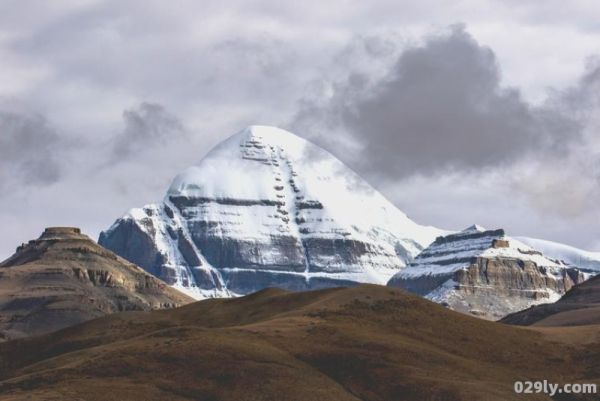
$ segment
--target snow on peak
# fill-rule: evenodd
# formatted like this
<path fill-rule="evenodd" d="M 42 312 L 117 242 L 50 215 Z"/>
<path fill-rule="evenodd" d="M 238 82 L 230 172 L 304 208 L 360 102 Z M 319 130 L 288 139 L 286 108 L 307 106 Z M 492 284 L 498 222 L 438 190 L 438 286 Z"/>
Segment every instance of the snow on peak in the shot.
<path fill-rule="evenodd" d="M 304 139 L 288 131 L 271 126 L 251 125 L 228 138 L 216 146 L 198 163 L 177 176 L 173 181 L 168 191 L 168 195 L 230 197 L 246 199 L 267 199 L 274 195 L 270 188 L 263 188 L 264 181 L 271 173 L 274 167 L 278 167 L 278 160 L 282 157 L 292 160 L 302 159 L 305 155 L 307 147 L 317 147 Z"/>
<path fill-rule="evenodd" d="M 249 204 L 261 203 L 280 204 L 289 213 L 296 211 L 288 209 L 298 202 L 321 205 L 323 212 L 314 223 L 314 230 L 329 232 L 334 229 L 340 233 L 358 232 L 362 236 L 374 235 L 372 227 L 377 227 L 380 236 L 383 232 L 393 233 L 394 237 L 404 238 L 415 243 L 416 248 L 410 252 L 414 257 L 420 248 L 428 245 L 438 235 L 445 233 L 433 227 L 424 227 L 415 223 L 354 172 L 331 154 L 312 143 L 292 133 L 276 127 L 252 125 L 225 140 L 214 148 L 196 165 L 189 168 L 175 178 L 166 197 L 188 197 L 222 201 L 235 200 Z"/>
<path fill-rule="evenodd" d="M 600 271 L 600 252 L 591 252 L 567 245 L 550 241 L 526 237 L 517 237 L 517 239 L 528 245 L 541 251 L 546 255 L 555 259 L 563 261 L 568 264 L 583 269 L 593 271 Z"/>
<path fill-rule="evenodd" d="M 487 231 L 487 229 L 479 225 L 475 224 L 474 224 L 461 231 L 463 233 L 478 232 L 482 232 Z"/>
<path fill-rule="evenodd" d="M 407 268 L 398 273 L 398 277 L 413 277 L 425 275 L 434 275 L 447 274 L 468 267 L 472 262 L 474 258 L 506 258 L 532 261 L 538 265 L 554 269 L 562 267 L 561 264 L 546 257 L 542 253 L 519 241 L 506 235 L 503 229 L 486 230 L 479 226 L 474 225 L 461 232 L 437 238 L 430 246 L 420 253 Z"/>
<path fill-rule="evenodd" d="M 151 239 L 153 252 L 159 253 L 158 262 L 148 263 L 150 270 L 164 272 L 165 277 L 185 287 L 243 294 L 267 285 L 281 285 L 296 288 L 307 287 L 329 283 L 367 282 L 383 284 L 437 237 L 448 233 L 436 228 L 415 223 L 354 172 L 331 154 L 308 141 L 282 129 L 257 125 L 248 127 L 217 145 L 198 163 L 177 176 L 173 181 L 163 202 L 130 213 L 131 218 Z M 103 237 L 110 243 L 110 234 L 118 229 L 119 224 Z M 121 246 L 119 237 L 114 235 L 115 248 Z M 138 249 L 130 249 L 134 258 L 141 253 Z"/>
<path fill-rule="evenodd" d="M 284 150 L 286 153 L 294 155 L 294 157 L 302 157 L 307 146 L 318 147 L 307 140 L 295 134 L 283 129 L 273 126 L 255 125 L 251 125 L 226 139 L 210 151 L 207 157 L 213 154 L 218 154 L 222 152 L 229 152 L 241 146 L 251 150 L 254 149 L 259 150 L 263 149 L 270 150 L 271 148 Z"/>
<path fill-rule="evenodd" d="M 252 139 L 261 141 L 266 144 L 280 146 L 288 148 L 300 146 L 304 145 L 307 141 L 293 133 L 277 127 L 260 125 L 251 125 L 231 137 L 241 137 L 246 140 Z"/>

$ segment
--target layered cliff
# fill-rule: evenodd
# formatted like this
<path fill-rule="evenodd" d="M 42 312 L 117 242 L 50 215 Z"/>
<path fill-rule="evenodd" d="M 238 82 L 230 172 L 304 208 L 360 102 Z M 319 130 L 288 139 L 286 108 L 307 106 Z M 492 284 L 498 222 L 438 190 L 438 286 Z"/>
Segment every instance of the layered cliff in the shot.
<path fill-rule="evenodd" d="M 146 310 L 170 308 L 191 302 L 191 298 L 177 291 L 138 267 L 96 244 L 76 228 L 56 227 L 46 229 L 40 237 L 18 247 L 15 254 L 0 264 L 0 339 L 8 339 L 45 333 L 111 313 L 130 310 Z"/>
<path fill-rule="evenodd" d="M 252 126 L 233 136 L 216 147 L 197 165 L 190 168 L 175 178 L 162 202 L 131 210 L 100 235 L 99 243 L 196 298 L 245 294 L 270 286 L 293 290 L 303 290 L 365 282 L 383 284 L 443 231 L 435 228 L 420 226 L 412 221 L 352 171 L 327 152 L 287 131 L 271 127 Z"/>
<path fill-rule="evenodd" d="M 584 281 L 588 276 L 576 268 L 566 266 L 562 262 L 545 257 L 542 253 L 510 237 L 506 236 L 504 230 L 486 230 L 478 226 L 473 226 L 461 232 L 438 238 L 426 249 L 406 268 L 392 278 L 387 285 L 403 288 L 456 310 L 490 319 L 497 319 L 535 304 L 554 302 L 574 285 Z"/>
<path fill-rule="evenodd" d="M 503 323 L 519 325 L 552 326 L 574 326 L 595 325 L 600 324 L 600 276 L 595 276 L 584 282 L 571 288 L 564 296 L 554 303 L 539 305 L 535 305 L 529 308 L 507 316 L 502 321 Z"/>

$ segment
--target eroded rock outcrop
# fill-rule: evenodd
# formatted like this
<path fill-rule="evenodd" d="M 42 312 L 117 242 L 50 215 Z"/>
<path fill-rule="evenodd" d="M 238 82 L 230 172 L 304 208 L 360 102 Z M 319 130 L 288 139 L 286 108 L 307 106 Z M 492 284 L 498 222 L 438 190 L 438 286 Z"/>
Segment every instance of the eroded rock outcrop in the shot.
<path fill-rule="evenodd" d="M 486 230 L 478 226 L 473 226 L 461 232 L 438 238 L 426 249 L 405 269 L 393 277 L 387 285 L 403 288 L 445 305 L 455 310 L 494 320 L 536 304 L 553 302 L 575 285 L 584 281 L 589 276 L 575 268 L 545 257 L 542 253 L 506 236 L 504 230 Z"/>
<path fill-rule="evenodd" d="M 49 332 L 107 314 L 126 310 L 146 310 L 170 308 L 191 302 L 191 298 L 177 291 L 139 267 L 119 257 L 112 252 L 98 245 L 76 228 L 64 227 L 52 227 L 45 230 L 40 237 L 18 247 L 15 254 L 0 264 L 0 338 L 9 339 Z"/>
<path fill-rule="evenodd" d="M 595 276 L 584 282 L 573 287 L 562 297 L 557 302 L 549 304 L 535 305 L 529 308 L 507 316 L 501 320 L 503 323 L 519 325 L 554 326 L 571 326 L 594 325 L 600 324 L 600 276 Z"/>

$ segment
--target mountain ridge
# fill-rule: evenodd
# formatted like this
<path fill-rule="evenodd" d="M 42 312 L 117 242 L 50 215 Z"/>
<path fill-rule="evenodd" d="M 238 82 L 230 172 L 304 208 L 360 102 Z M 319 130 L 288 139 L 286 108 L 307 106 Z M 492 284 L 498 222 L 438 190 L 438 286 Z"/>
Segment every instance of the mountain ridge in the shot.
<path fill-rule="evenodd" d="M 569 245 L 553 241 L 529 237 L 517 236 L 515 238 L 532 247 L 539 249 L 545 254 L 551 257 L 590 272 L 600 272 L 600 252 L 589 251 Z"/>

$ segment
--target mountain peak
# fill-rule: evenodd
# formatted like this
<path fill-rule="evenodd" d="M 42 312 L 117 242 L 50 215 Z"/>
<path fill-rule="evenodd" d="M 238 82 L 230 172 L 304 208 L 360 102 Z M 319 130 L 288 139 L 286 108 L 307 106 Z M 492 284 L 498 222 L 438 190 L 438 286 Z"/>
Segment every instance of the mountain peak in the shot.
<path fill-rule="evenodd" d="M 290 137 L 299 138 L 296 134 L 281 128 L 273 126 L 263 125 L 250 125 L 243 129 L 240 133 L 252 136 L 259 136 L 267 138 L 274 137 L 276 138 L 281 137 Z"/>
<path fill-rule="evenodd" d="M 257 145 L 280 147 L 284 150 L 289 152 L 299 147 L 303 148 L 309 141 L 291 132 L 281 128 L 273 126 L 259 125 L 250 125 L 224 141 L 223 144 L 227 144 L 231 142 L 236 143 L 245 143 L 249 145 L 255 144 Z M 219 144 L 215 149 L 221 148 Z"/>
<path fill-rule="evenodd" d="M 558 298 L 573 285 L 583 281 L 586 277 L 576 269 L 570 269 L 558 262 L 545 257 L 542 253 L 506 235 L 503 229 L 486 230 L 476 224 L 461 232 L 438 238 L 415 258 L 408 267 L 402 270 L 391 279 L 389 285 L 396 286 L 418 293 L 433 301 L 442 303 L 456 310 L 491 319 L 497 319 L 505 315 L 538 303 L 550 302 Z"/>
<path fill-rule="evenodd" d="M 290 132 L 273 126 L 251 125 L 228 138 L 209 151 L 200 162 L 182 172 L 173 181 L 168 191 L 168 195 L 175 195 L 204 197 L 208 196 L 225 197 L 233 197 L 245 199 L 266 199 L 273 196 L 273 185 L 269 177 L 285 163 L 289 165 L 306 158 L 306 150 L 317 146 Z"/>
<path fill-rule="evenodd" d="M 70 227 L 47 227 L 37 239 L 31 240 L 18 246 L 15 253 L 11 257 L 0 263 L 0 267 L 8 267 L 30 263 L 46 256 L 49 248 L 56 244 L 60 247 L 66 242 L 79 244 L 82 248 L 88 246 L 100 248 L 97 244 L 93 243 L 92 239 L 81 233 L 80 228 Z"/>
<path fill-rule="evenodd" d="M 82 234 L 80 229 L 75 227 L 47 227 L 39 238 L 39 240 L 70 239 L 84 239 L 89 238 Z"/>
<path fill-rule="evenodd" d="M 312 143 L 292 133 L 276 127 L 253 125 L 238 132 L 209 151 L 201 161 L 175 177 L 162 204 L 135 209 L 105 232 L 100 239 L 101 244 L 159 276 L 169 283 L 198 297 L 243 294 L 271 286 L 297 290 L 362 282 L 383 284 L 443 231 L 432 227 L 420 226 L 411 220 L 354 172 L 331 154 Z M 136 237 L 130 244 L 122 239 Z M 136 243 L 146 244 L 141 251 Z"/>
<path fill-rule="evenodd" d="M 461 231 L 462 233 L 479 232 L 483 232 L 487 231 L 487 229 L 477 224 L 474 224 Z"/>

